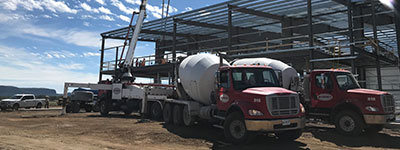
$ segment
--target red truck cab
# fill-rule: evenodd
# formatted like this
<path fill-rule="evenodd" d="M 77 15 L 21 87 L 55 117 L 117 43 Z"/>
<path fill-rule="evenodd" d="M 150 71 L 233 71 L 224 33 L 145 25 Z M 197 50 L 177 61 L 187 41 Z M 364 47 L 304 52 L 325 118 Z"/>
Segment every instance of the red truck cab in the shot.
<path fill-rule="evenodd" d="M 224 123 L 225 136 L 231 140 L 239 142 L 245 138 L 249 131 L 268 132 L 273 132 L 280 138 L 293 140 L 298 138 L 301 134 L 304 127 L 304 109 L 300 103 L 298 93 L 282 88 L 274 70 L 271 68 L 266 66 L 246 65 L 240 66 L 226 66 L 220 67 L 217 77 L 216 103 L 217 109 L 221 112 L 223 112 L 226 119 Z"/>
<path fill-rule="evenodd" d="M 334 124 L 339 132 L 348 135 L 357 135 L 364 131 L 380 131 L 383 127 L 383 125 L 395 119 L 394 110 L 395 112 L 395 106 L 393 96 L 386 92 L 361 88 L 357 81 L 349 71 L 333 69 L 327 69 L 325 70 L 316 70 L 311 72 L 310 75 L 305 78 L 304 83 L 304 101 L 308 116 L 317 116 Z"/>

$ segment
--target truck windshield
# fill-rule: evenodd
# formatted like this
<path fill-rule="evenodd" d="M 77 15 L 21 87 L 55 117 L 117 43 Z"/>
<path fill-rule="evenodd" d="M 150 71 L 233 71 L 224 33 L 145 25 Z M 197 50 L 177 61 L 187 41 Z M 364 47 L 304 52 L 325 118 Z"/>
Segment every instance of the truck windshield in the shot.
<path fill-rule="evenodd" d="M 351 73 L 341 72 L 336 72 L 335 75 L 337 81 L 340 89 L 345 90 L 360 88 L 360 86 Z"/>
<path fill-rule="evenodd" d="M 22 96 L 13 96 L 11 97 L 9 98 L 11 99 L 21 99 Z"/>
<path fill-rule="evenodd" d="M 243 90 L 248 88 L 257 87 L 279 87 L 280 85 L 275 73 L 273 69 L 259 68 L 238 68 L 232 70 L 233 84 L 235 90 Z"/>

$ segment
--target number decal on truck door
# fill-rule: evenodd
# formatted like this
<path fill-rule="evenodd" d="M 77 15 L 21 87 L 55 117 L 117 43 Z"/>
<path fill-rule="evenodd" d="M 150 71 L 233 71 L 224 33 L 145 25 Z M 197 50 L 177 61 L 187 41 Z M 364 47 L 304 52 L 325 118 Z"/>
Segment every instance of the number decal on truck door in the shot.
<path fill-rule="evenodd" d="M 333 96 L 331 94 L 327 93 L 321 93 L 323 94 L 319 94 L 317 97 L 318 100 L 325 101 L 329 101 L 333 99 Z"/>

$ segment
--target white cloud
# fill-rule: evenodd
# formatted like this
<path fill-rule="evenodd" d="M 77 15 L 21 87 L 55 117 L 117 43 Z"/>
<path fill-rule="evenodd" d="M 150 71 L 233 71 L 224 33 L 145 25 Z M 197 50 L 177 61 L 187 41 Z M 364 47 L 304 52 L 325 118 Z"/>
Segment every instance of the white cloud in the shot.
<path fill-rule="evenodd" d="M 61 68 L 68 70 L 83 70 L 85 67 L 85 65 L 77 63 L 73 63 L 71 64 L 59 64 L 58 66 Z"/>
<path fill-rule="evenodd" d="M 99 11 L 105 14 L 113 14 L 110 10 L 102 6 L 98 8 Z"/>
<path fill-rule="evenodd" d="M 83 25 L 89 27 L 90 25 L 90 23 L 88 22 L 83 22 Z"/>
<path fill-rule="evenodd" d="M 161 18 L 162 14 L 162 7 L 155 6 L 148 4 L 147 3 L 146 8 L 150 13 L 153 16 L 157 18 Z M 169 7 L 166 5 L 164 5 L 165 9 L 164 7 L 164 15 L 166 15 L 167 7 L 169 8 L 168 12 L 169 14 L 173 13 L 178 12 L 178 9 L 170 5 Z M 128 3 L 136 5 L 140 5 L 141 4 L 141 0 L 124 0 Z"/>
<path fill-rule="evenodd" d="M 123 15 L 119 15 L 119 18 L 124 21 L 129 22 L 130 22 L 131 19 L 128 17 Z"/>
<path fill-rule="evenodd" d="M 105 20 L 110 21 L 114 21 L 114 18 L 111 17 L 107 15 L 101 15 L 103 16 L 99 16 L 99 18 Z"/>
<path fill-rule="evenodd" d="M 0 23 L 10 23 L 10 21 L 21 21 L 26 20 L 28 19 L 24 16 L 19 14 L 13 13 L 15 14 L 6 14 L 0 13 Z"/>
<path fill-rule="evenodd" d="M 185 12 L 188 11 L 194 10 L 190 7 L 186 7 L 185 10 Z"/>
<path fill-rule="evenodd" d="M 126 7 L 123 3 L 118 0 L 111 0 L 111 4 L 116 7 L 121 11 L 127 14 L 132 14 L 134 10 L 135 11 L 139 11 L 139 9 L 137 8 L 134 9 Z"/>
<path fill-rule="evenodd" d="M 0 72 L 4 72 L 0 74 L 0 83 L 3 85 L 11 85 L 23 87 L 41 87 L 52 88 L 56 89 L 59 94 L 63 91 L 64 82 L 81 82 L 85 83 L 90 82 L 97 82 L 98 76 L 96 73 L 79 72 L 75 69 L 82 69 L 85 67 L 83 65 L 75 62 L 65 65 L 53 65 L 42 60 L 24 49 L 12 47 L 7 47 L 0 44 L 0 64 L 8 64 L 6 65 L 0 65 Z"/>
<path fill-rule="evenodd" d="M 75 14 L 79 11 L 78 10 L 70 8 L 66 3 L 62 1 L 52 0 L 2 0 L 1 5 L 2 5 L 4 9 L 11 10 L 15 10 L 19 7 L 21 7 L 27 10 L 32 11 L 35 9 L 42 10 L 46 9 L 55 13 L 57 12 L 66 13 L 71 13 Z"/>
<path fill-rule="evenodd" d="M 74 19 L 74 17 L 70 16 L 68 17 L 66 18 L 71 20 L 72 19 Z"/>
<path fill-rule="evenodd" d="M 47 15 L 43 15 L 44 18 L 49 18 L 47 19 L 53 18 L 51 16 Z"/>
<path fill-rule="evenodd" d="M 89 7 L 89 5 L 85 3 L 81 3 L 81 5 L 80 6 L 85 10 L 90 12 L 99 13 L 99 10 L 95 9 L 92 9 L 90 5 Z"/>
<path fill-rule="evenodd" d="M 100 37 L 98 32 L 93 32 L 75 29 L 62 29 L 44 28 L 32 25 L 26 25 L 22 27 L 19 27 L 22 29 L 17 29 L 16 32 L 20 32 L 19 33 L 31 35 L 43 37 L 50 38 L 57 40 L 61 39 L 62 40 L 67 43 L 74 44 L 79 46 L 94 47 L 98 47 L 100 43 L 100 41 L 99 43 Z"/>
<path fill-rule="evenodd" d="M 100 12 L 105 14 L 109 14 L 109 15 L 113 14 L 110 10 L 102 6 L 98 8 L 93 8 L 86 3 L 82 3 L 80 4 L 81 8 L 82 8 L 87 11 L 89 12 L 96 13 L 100 13 Z"/>
<path fill-rule="evenodd" d="M 95 0 L 96 2 L 102 5 L 105 5 L 105 1 L 103 0 Z"/>
<path fill-rule="evenodd" d="M 99 53 L 87 52 L 86 52 L 82 54 L 84 55 L 82 56 L 86 57 L 99 56 L 101 55 Z"/>

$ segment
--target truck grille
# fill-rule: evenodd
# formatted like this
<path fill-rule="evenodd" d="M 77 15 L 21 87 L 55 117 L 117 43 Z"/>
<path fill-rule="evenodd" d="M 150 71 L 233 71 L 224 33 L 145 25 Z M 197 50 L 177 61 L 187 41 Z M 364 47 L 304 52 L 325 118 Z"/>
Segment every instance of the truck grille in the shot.
<path fill-rule="evenodd" d="M 384 112 L 394 112 L 395 108 L 395 102 L 393 98 L 393 95 L 387 94 L 388 95 L 383 95 L 381 100 L 383 108 L 384 108 Z"/>
<path fill-rule="evenodd" d="M 267 97 L 267 107 L 269 111 L 272 116 L 273 116 L 294 115 L 298 113 L 299 109 L 299 101 L 296 95 L 287 95 L 283 96 L 279 96 Z"/>

